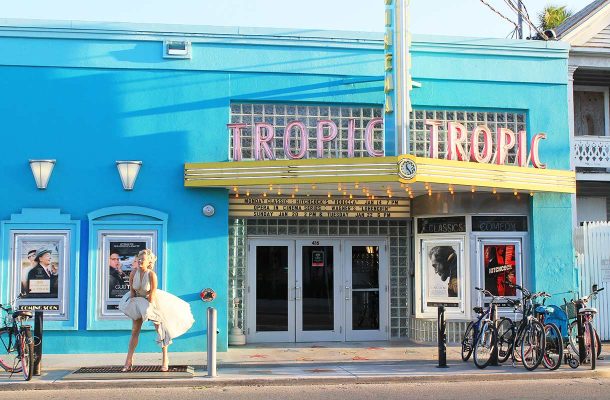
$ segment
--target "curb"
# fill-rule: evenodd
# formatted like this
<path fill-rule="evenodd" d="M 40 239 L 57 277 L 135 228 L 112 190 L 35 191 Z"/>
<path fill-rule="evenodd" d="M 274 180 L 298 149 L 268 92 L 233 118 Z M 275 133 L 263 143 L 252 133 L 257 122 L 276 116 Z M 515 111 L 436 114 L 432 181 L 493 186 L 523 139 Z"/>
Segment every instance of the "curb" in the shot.
<path fill-rule="evenodd" d="M 245 379 L 241 378 L 215 378 L 197 377 L 190 379 L 137 379 L 70 381 L 59 380 L 40 382 L 13 382 L 0 385 L 0 392 L 35 390 L 66 390 L 124 388 L 210 387 L 247 386 L 281 386 L 322 384 L 327 385 L 356 384 L 405 383 L 455 382 L 478 381 L 517 381 L 534 380 L 604 378 L 610 378 L 610 370 L 589 370 L 585 371 L 545 371 L 526 373 L 477 373 L 421 375 L 387 376 L 374 376 L 368 377 L 348 376 L 338 377 L 334 376 L 326 377 L 278 377 Z"/>

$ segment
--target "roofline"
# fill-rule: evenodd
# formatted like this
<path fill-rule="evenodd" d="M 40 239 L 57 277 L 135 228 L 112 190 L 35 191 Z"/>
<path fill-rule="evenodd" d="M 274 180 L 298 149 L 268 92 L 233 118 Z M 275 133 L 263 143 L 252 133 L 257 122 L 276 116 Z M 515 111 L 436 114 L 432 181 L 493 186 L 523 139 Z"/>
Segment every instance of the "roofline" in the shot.
<path fill-rule="evenodd" d="M 188 40 L 194 43 L 219 43 L 273 45 L 362 48 L 376 50 L 383 50 L 383 33 L 373 32 L 341 31 L 306 29 L 238 27 L 194 25 L 72 21 L 24 19 L 0 19 L 0 37 L 12 37 L 110 40 L 138 40 L 143 41 Z M 530 41 L 508 39 L 463 37 L 428 35 L 413 35 L 413 51 L 428 52 L 449 52 L 459 50 L 466 53 L 475 54 L 481 53 L 488 54 L 522 56 L 567 57 L 568 46 L 558 42 Z"/>

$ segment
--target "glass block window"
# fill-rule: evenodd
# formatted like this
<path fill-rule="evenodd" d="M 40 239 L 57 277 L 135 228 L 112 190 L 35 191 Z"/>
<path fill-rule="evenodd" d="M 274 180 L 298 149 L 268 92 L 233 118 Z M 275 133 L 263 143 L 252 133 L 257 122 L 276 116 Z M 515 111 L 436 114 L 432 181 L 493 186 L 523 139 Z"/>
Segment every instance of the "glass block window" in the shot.
<path fill-rule="evenodd" d="M 286 235 L 295 236 L 299 235 L 311 237 L 320 236 L 342 236 L 346 237 L 353 236 L 382 237 L 388 238 L 388 248 L 390 284 L 390 333 L 392 338 L 409 337 L 409 292 L 410 228 L 411 222 L 407 220 L 299 220 L 273 219 L 253 219 L 231 218 L 230 222 L 229 235 L 229 298 L 230 324 L 237 313 L 238 325 L 243 328 L 248 305 L 243 303 L 246 297 L 247 279 L 247 236 L 253 236 L 258 237 L 265 236 L 286 238 Z M 233 301 L 236 296 L 240 299 L 239 307 L 235 309 Z"/>
<path fill-rule="evenodd" d="M 424 157 L 429 157 L 430 153 L 430 126 L 426 126 L 425 120 L 436 120 L 440 122 L 439 131 L 439 158 L 445 158 L 447 151 L 447 123 L 450 121 L 460 123 L 466 127 L 468 131 L 468 140 L 464 147 L 468 155 L 470 148 L 470 136 L 475 127 L 481 125 L 485 125 L 492 131 L 494 157 L 495 153 L 496 133 L 498 128 L 507 128 L 516 133 L 522 130 L 526 130 L 526 113 L 502 112 L 486 112 L 464 111 L 455 110 L 451 111 L 443 110 L 414 110 L 410 123 L 411 135 L 411 153 L 417 156 Z M 509 150 L 506 165 L 516 165 L 516 153 L 517 145 L 513 149 Z M 481 139 L 479 151 L 483 150 L 483 144 Z"/>
<path fill-rule="evenodd" d="M 275 128 L 274 132 L 273 149 L 276 159 L 286 159 L 283 148 L 284 133 L 287 125 L 291 122 L 297 120 L 301 122 L 306 126 L 308 134 L 307 152 L 303 158 L 317 158 L 316 151 L 316 128 L 319 120 L 331 120 L 337 125 L 338 131 L 337 136 L 334 140 L 324 143 L 323 158 L 344 158 L 348 156 L 348 125 L 350 120 L 354 120 L 355 125 L 354 144 L 354 157 L 365 157 L 369 156 L 365 146 L 365 128 L 373 118 L 383 118 L 383 109 L 376 107 L 361 107 L 318 105 L 233 103 L 231 107 L 230 123 L 247 123 L 247 127 L 241 130 L 242 160 L 254 159 L 253 148 L 253 124 L 262 122 L 271 124 Z M 384 148 L 383 125 L 379 123 L 373 131 L 373 147 L 375 151 L 383 152 Z M 291 136 L 291 148 L 301 148 L 300 137 L 294 130 Z M 229 159 L 233 161 L 233 136 L 229 130 L 230 140 Z M 325 135 L 330 134 L 326 128 Z"/>

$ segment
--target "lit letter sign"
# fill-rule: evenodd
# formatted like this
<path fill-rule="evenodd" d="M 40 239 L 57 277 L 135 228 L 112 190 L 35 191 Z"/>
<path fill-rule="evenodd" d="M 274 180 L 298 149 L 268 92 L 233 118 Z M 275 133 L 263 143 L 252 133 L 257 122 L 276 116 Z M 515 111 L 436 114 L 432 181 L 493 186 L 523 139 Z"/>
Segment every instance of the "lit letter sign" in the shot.
<path fill-rule="evenodd" d="M 284 134 L 284 151 L 287 158 L 292 159 L 300 159 L 304 157 L 307 151 L 308 147 L 307 129 L 305 125 L 301 122 L 297 121 L 293 121 L 286 126 Z M 299 135 L 299 141 L 300 149 L 298 149 L 296 154 L 293 153 L 290 147 L 290 139 L 293 128 L 297 128 Z"/>
<path fill-rule="evenodd" d="M 324 143 L 331 141 L 337 136 L 338 131 L 337 126 L 333 121 L 329 120 L 320 120 L 318 122 L 316 131 L 317 133 L 317 158 L 323 158 Z M 330 134 L 327 136 L 324 135 L 324 130 L 325 126 L 329 128 Z"/>

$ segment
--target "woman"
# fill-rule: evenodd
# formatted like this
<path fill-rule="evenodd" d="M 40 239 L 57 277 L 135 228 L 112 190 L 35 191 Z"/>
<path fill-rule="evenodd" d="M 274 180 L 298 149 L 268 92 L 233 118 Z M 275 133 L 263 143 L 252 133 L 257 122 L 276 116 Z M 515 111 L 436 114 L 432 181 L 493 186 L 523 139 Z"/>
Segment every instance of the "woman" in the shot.
<path fill-rule="evenodd" d="M 143 322 L 149 320 L 153 322 L 158 335 L 157 342 L 162 348 L 163 357 L 161 371 L 165 372 L 169 370 L 168 348 L 173 339 L 185 333 L 192 325 L 194 321 L 189 304 L 170 294 L 157 288 L 157 274 L 152 270 L 156 261 L 156 257 L 148 248 L 139 252 L 136 258 L 129 278 L 130 290 L 124 295 L 119 304 L 119 309 L 133 320 L 132 331 L 126 360 L 122 372 L 132 371 L 133 357 Z"/>

